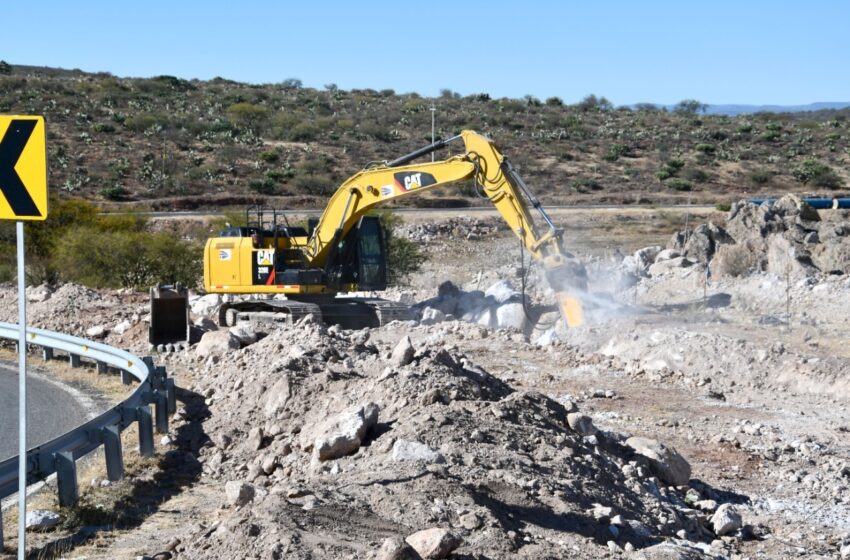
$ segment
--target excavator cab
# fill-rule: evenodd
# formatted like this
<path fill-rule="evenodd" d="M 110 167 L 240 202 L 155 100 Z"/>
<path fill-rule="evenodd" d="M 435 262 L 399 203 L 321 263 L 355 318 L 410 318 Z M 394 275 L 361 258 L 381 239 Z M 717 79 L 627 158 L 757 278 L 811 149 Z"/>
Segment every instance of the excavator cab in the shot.
<path fill-rule="evenodd" d="M 337 281 L 339 285 L 355 285 L 359 291 L 378 291 L 386 289 L 388 280 L 387 265 L 386 234 L 379 217 L 375 216 L 362 216 L 356 226 L 350 230 L 343 240 L 329 268 L 331 277 Z"/>

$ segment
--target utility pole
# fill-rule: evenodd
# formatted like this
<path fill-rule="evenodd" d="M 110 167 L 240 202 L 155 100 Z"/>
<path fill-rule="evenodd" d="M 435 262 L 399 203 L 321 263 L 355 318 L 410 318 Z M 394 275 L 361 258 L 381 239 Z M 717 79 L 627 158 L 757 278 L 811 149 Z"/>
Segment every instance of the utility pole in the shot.
<path fill-rule="evenodd" d="M 435 142 L 435 116 L 436 108 L 433 100 L 430 108 L 431 114 L 431 120 L 432 144 L 436 143 Z M 435 160 L 435 155 L 432 151 L 431 158 L 433 163 Z"/>

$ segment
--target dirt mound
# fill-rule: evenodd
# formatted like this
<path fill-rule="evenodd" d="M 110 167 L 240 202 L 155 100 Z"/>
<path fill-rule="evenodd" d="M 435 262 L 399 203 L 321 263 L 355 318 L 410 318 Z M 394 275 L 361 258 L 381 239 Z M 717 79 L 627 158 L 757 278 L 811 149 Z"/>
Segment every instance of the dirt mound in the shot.
<path fill-rule="evenodd" d="M 212 441 L 200 454 L 205 475 L 217 481 L 232 499 L 214 524 L 200 529 L 187 539 L 185 553 L 193 558 L 245 557 L 364 558 L 387 538 L 435 527 L 448 528 L 465 542 L 458 551 L 468 558 L 540 558 L 588 538 L 611 547 L 642 547 L 682 530 L 698 539 L 710 536 L 707 515 L 683 505 L 686 487 L 673 488 L 657 478 L 667 471 L 625 445 L 626 435 L 599 431 L 567 401 L 559 402 L 538 393 L 517 391 L 438 341 L 414 349 L 404 337 L 396 349 L 371 341 L 369 331 L 346 331 L 306 321 L 280 329 L 238 352 L 204 361 L 206 373 L 194 389 L 208 398 L 210 416 L 204 426 Z M 695 483 L 701 492 L 713 497 L 712 490 Z"/>

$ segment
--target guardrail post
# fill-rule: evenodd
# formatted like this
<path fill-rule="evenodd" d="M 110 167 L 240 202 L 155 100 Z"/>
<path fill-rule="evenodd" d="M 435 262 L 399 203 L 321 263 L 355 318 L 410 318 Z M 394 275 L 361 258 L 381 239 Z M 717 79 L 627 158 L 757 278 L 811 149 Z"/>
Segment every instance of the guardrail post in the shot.
<path fill-rule="evenodd" d="M 108 370 L 108 365 L 104 362 L 100 361 L 96 361 L 96 370 L 98 374 L 106 374 Z"/>
<path fill-rule="evenodd" d="M 122 384 L 126 385 L 130 385 L 131 384 L 133 379 L 133 375 L 128 371 L 124 370 L 121 370 L 121 378 Z"/>
<path fill-rule="evenodd" d="M 157 433 L 167 433 L 169 424 L 168 419 L 168 401 L 167 396 L 163 391 L 159 391 L 154 394 L 156 423 L 156 429 Z"/>
<path fill-rule="evenodd" d="M 4 551 L 5 546 L 4 544 L 3 525 L 2 512 L 0 512 L 0 552 Z"/>
<path fill-rule="evenodd" d="M 165 384 L 168 406 L 168 412 L 170 416 L 176 413 L 176 387 L 175 382 L 173 378 L 166 378 Z"/>
<path fill-rule="evenodd" d="M 74 368 L 80 367 L 81 361 L 80 356 L 75 354 L 69 354 L 69 362 L 71 367 Z"/>
<path fill-rule="evenodd" d="M 60 506 L 66 507 L 75 505 L 79 498 L 77 480 L 77 474 L 75 460 L 72 452 L 64 451 L 55 454 L 59 501 Z"/>
<path fill-rule="evenodd" d="M 104 427 L 102 431 L 104 446 L 108 480 L 114 482 L 121 480 L 123 478 L 124 470 L 122 451 L 122 445 L 119 427 L 115 425 Z"/>
<path fill-rule="evenodd" d="M 145 405 L 137 408 L 137 417 L 139 425 L 139 453 L 143 456 L 152 456 L 154 452 L 153 423 L 149 406 Z"/>
<path fill-rule="evenodd" d="M 42 347 L 42 355 L 43 361 L 48 361 L 52 360 L 54 356 L 53 349 L 53 348 L 46 347 Z"/>

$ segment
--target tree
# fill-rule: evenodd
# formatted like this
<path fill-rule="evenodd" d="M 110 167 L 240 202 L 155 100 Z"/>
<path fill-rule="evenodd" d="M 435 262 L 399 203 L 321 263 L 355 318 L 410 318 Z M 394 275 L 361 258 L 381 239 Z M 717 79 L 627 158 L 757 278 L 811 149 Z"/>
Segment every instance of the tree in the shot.
<path fill-rule="evenodd" d="M 708 107 L 708 105 L 693 99 L 687 99 L 679 102 L 675 107 L 674 112 L 682 114 L 695 115 L 700 112 L 705 113 Z"/>
<path fill-rule="evenodd" d="M 236 123 L 256 131 L 259 122 L 265 118 L 267 111 L 265 107 L 259 105 L 244 103 L 236 103 L 229 106 L 226 111 L 230 119 Z"/>
<path fill-rule="evenodd" d="M 12 73 L 12 66 L 4 60 L 0 60 L 0 75 L 8 75 Z"/>

